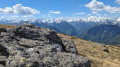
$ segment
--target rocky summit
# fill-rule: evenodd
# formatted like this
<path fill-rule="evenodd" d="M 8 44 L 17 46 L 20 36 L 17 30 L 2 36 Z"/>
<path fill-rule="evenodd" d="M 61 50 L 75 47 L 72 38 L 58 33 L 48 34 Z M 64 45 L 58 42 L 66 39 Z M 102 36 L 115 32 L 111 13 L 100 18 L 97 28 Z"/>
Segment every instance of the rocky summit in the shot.
<path fill-rule="evenodd" d="M 55 31 L 45 28 L 40 28 L 36 26 L 29 24 L 22 24 L 24 25 L 17 26 L 14 28 L 9 29 L 1 28 L 0 29 L 0 67 L 89 67 L 91 66 L 90 61 L 86 58 L 82 56 L 79 56 L 75 45 L 72 41 L 65 40 L 59 37 Z"/>

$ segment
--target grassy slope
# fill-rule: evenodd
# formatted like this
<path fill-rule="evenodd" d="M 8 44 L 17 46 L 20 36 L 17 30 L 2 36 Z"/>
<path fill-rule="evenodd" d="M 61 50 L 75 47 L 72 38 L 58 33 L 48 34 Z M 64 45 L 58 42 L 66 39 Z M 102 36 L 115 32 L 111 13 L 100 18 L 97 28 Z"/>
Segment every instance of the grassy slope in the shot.
<path fill-rule="evenodd" d="M 74 37 L 65 35 L 63 34 L 57 34 L 60 36 L 64 39 L 69 40 L 75 41 L 74 42 L 76 45 L 76 47 L 79 53 L 79 55 L 82 55 L 86 57 L 92 61 L 92 67 L 120 67 L 120 48 L 118 47 L 107 45 L 106 46 L 99 43 L 92 42 L 83 40 L 79 38 Z M 108 53 L 104 51 L 103 52 L 104 47 L 107 47 L 109 49 L 109 53 Z"/>
<path fill-rule="evenodd" d="M 106 45 L 106 46 L 103 45 L 98 43 L 87 41 L 86 41 L 82 39 L 70 36 L 62 34 L 58 34 L 60 33 L 57 34 L 63 38 L 63 39 L 70 40 L 74 41 L 74 42 L 76 45 L 77 51 L 78 49 L 79 55 L 80 55 L 84 56 L 91 60 L 92 64 L 92 67 L 120 67 L 120 48 L 118 47 Z M 9 28 L 13 28 L 16 26 L 12 25 L 4 25 L 0 24 L 0 27 Z M 104 51 L 103 50 L 104 47 L 108 47 L 109 51 L 109 53 L 108 53 Z"/>
<path fill-rule="evenodd" d="M 0 24 L 0 28 L 14 28 L 16 26 L 12 25 L 6 25 Z"/>

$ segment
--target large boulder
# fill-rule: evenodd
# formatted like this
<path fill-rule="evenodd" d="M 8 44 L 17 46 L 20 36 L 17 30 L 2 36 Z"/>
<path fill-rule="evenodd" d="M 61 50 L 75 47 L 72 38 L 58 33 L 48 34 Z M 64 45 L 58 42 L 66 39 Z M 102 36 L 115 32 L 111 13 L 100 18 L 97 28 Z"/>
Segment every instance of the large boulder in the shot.
<path fill-rule="evenodd" d="M 2 61 L 1 59 L 0 64 L 0 66 L 13 67 L 91 67 L 90 62 L 87 58 L 77 55 L 78 51 L 77 53 L 76 47 L 73 42 L 61 39 L 57 34 L 55 31 L 45 28 L 40 28 L 36 26 L 29 24 L 24 24 L 19 26 L 18 26 L 12 29 L 6 29 L 6 30 L 1 32 L 0 37 L 0 56 L 2 56 L 6 57 L 6 59 Z"/>

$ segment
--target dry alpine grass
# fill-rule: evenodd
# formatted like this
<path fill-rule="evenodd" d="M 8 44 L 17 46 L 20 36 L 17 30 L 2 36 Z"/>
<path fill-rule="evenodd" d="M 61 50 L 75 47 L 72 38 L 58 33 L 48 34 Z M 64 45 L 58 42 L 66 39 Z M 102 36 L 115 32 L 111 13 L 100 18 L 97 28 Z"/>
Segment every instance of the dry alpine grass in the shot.
<path fill-rule="evenodd" d="M 16 26 L 14 25 L 8 25 L 0 24 L 0 28 L 14 28 Z"/>
<path fill-rule="evenodd" d="M 92 67 L 120 67 L 120 48 L 115 46 L 106 45 L 102 45 L 102 44 L 89 41 L 86 41 L 82 39 L 66 35 L 62 34 L 57 33 L 59 34 L 58 35 L 64 39 L 69 40 L 75 41 L 74 42 L 76 45 L 76 47 L 78 51 L 79 55 L 81 55 L 86 57 L 90 60 L 91 60 L 92 63 Z M 109 52 L 104 51 L 105 46 L 107 49 L 108 47 Z"/>

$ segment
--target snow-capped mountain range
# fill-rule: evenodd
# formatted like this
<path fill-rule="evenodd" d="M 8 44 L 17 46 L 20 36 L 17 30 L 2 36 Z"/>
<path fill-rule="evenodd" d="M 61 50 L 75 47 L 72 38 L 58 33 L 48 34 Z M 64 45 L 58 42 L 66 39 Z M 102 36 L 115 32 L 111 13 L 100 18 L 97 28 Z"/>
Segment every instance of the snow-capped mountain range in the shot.
<path fill-rule="evenodd" d="M 77 23 L 84 22 L 89 23 L 90 22 L 99 23 L 103 23 L 109 21 L 109 22 L 113 22 L 116 23 L 114 22 L 119 23 L 120 22 L 120 18 L 111 18 L 103 17 L 89 16 L 91 17 L 83 18 L 78 18 L 74 17 L 70 18 L 65 18 L 64 20 L 64 18 L 50 19 L 22 19 L 24 20 L 18 19 L 15 20 L 11 19 L 0 19 L 0 23 L 4 23 L 2 24 L 7 23 L 22 23 L 26 22 L 33 23 L 37 22 L 42 23 L 40 22 L 47 23 L 59 23 L 63 21 L 70 22 L 79 22 Z"/>
<path fill-rule="evenodd" d="M 51 19 L 28 19 L 20 20 L 22 19 L 17 20 L 16 18 L 16 20 L 10 19 L 0 19 L 0 24 L 4 24 L 15 25 L 19 25 L 23 23 L 30 23 L 36 25 L 40 27 L 47 28 L 49 28 L 56 31 L 60 33 L 62 33 L 70 35 L 79 36 L 79 34 L 80 34 L 86 30 L 97 25 L 102 24 L 112 24 L 112 25 L 116 24 L 120 24 L 120 18 L 112 18 L 102 17 L 90 16 L 92 17 L 84 18 L 78 18 L 74 17 L 70 18 L 71 17 L 67 18 L 63 18 Z"/>

